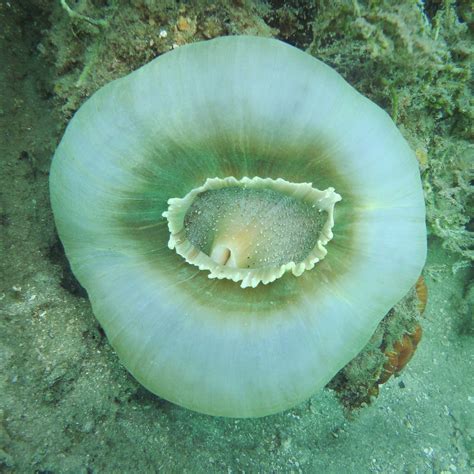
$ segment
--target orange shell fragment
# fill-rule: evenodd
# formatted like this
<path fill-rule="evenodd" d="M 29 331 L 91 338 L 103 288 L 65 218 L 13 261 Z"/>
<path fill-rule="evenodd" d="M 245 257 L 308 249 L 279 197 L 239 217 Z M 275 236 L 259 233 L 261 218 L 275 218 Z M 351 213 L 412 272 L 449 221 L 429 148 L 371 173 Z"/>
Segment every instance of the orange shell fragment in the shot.
<path fill-rule="evenodd" d="M 420 325 L 417 325 L 413 333 L 404 334 L 402 338 L 393 344 L 393 350 L 385 352 L 388 359 L 384 365 L 383 370 L 378 380 L 378 384 L 383 384 L 393 375 L 399 373 L 411 359 L 422 336 L 422 330 Z"/>
<path fill-rule="evenodd" d="M 418 303 L 417 307 L 421 315 L 422 314 L 423 314 L 426 308 L 428 295 L 428 289 L 424 279 L 423 276 L 420 276 L 417 281 L 415 287 L 416 294 L 418 298 Z"/>

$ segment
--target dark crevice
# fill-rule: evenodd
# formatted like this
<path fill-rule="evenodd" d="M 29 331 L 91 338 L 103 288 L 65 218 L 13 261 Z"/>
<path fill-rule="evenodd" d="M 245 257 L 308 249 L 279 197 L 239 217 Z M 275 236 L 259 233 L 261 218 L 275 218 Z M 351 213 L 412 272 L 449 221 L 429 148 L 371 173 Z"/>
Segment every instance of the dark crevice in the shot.
<path fill-rule="evenodd" d="M 69 262 L 66 257 L 62 243 L 56 235 L 55 241 L 50 245 L 48 255 L 49 260 L 54 264 L 60 266 L 62 274 L 60 284 L 62 288 L 63 288 L 75 296 L 86 298 L 87 294 L 86 290 L 82 287 L 72 272 Z"/>

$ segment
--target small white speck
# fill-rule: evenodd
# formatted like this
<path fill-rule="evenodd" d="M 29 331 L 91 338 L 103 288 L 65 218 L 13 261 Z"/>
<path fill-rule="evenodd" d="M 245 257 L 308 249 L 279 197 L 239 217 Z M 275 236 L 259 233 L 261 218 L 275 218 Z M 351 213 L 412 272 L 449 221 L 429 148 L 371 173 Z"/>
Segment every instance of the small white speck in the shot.
<path fill-rule="evenodd" d="M 166 30 L 165 29 L 161 29 L 159 33 L 159 37 L 162 38 L 166 38 L 168 34 Z"/>
<path fill-rule="evenodd" d="M 430 448 L 424 448 L 423 451 L 427 456 L 431 457 L 434 451 L 432 447 L 428 447 Z"/>

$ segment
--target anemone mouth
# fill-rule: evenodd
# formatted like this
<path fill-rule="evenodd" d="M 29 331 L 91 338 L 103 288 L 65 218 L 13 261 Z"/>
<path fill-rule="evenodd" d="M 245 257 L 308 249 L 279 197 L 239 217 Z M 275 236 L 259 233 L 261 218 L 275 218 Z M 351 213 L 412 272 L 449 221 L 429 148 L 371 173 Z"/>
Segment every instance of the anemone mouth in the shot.
<path fill-rule="evenodd" d="M 327 253 L 326 245 L 333 237 L 332 229 L 334 225 L 334 205 L 342 198 L 332 187 L 322 191 L 312 187 L 312 183 L 292 183 L 283 179 L 262 178 L 258 177 L 237 179 L 233 177 L 207 179 L 203 185 L 192 190 L 182 198 L 168 199 L 168 210 L 162 214 L 167 218 L 170 235 L 168 246 L 173 249 L 189 263 L 209 272 L 208 278 L 227 279 L 240 283 L 242 288 L 252 287 L 273 282 L 287 272 L 299 277 L 304 271 L 312 269 Z"/>

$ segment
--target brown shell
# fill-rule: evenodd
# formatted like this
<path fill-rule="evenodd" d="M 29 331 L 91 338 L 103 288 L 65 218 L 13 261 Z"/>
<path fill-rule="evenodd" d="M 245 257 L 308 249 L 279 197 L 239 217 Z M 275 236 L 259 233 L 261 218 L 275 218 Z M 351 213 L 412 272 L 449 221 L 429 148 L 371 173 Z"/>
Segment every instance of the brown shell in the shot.
<path fill-rule="evenodd" d="M 417 306 L 420 313 L 421 314 L 423 314 L 426 308 L 428 295 L 428 289 L 423 276 L 420 276 L 417 281 L 416 284 L 415 288 L 417 296 L 419 301 Z"/>
<path fill-rule="evenodd" d="M 412 358 L 419 342 L 422 336 L 422 330 L 420 325 L 417 325 L 413 333 L 404 334 L 402 338 L 393 344 L 393 350 L 385 352 L 388 360 L 384 365 L 383 370 L 378 380 L 378 384 L 384 384 L 392 375 L 400 372 Z"/>

